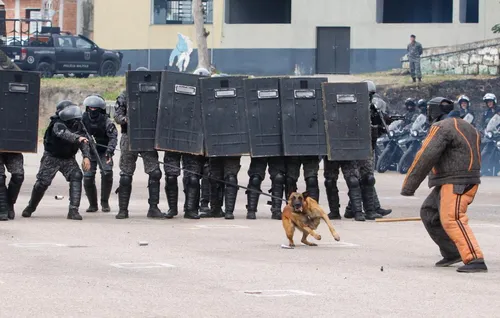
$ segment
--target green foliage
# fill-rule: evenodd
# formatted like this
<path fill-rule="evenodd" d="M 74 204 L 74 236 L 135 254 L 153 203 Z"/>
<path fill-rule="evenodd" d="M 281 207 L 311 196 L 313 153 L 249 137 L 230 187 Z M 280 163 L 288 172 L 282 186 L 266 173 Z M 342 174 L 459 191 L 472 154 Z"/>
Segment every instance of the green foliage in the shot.
<path fill-rule="evenodd" d="M 494 32 L 492 33 L 500 33 L 500 24 L 495 24 L 497 25 L 495 25 L 490 29 Z"/>

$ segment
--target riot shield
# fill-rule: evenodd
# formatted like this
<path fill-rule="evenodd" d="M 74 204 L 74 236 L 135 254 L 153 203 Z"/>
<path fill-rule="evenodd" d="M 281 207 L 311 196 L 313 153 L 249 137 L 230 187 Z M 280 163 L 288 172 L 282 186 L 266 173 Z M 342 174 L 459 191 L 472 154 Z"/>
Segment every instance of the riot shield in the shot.
<path fill-rule="evenodd" d="M 244 80 L 244 84 L 246 101 L 246 108 L 248 124 L 250 147 L 252 157 L 260 157 L 283 156 L 281 117 L 281 107 L 279 89 L 279 78 L 255 78 Z"/>
<path fill-rule="evenodd" d="M 0 71 L 0 83 L 1 87 L 0 102 L 0 152 L 33 153 L 37 153 L 38 137 L 39 104 L 40 94 L 40 74 L 37 72 L 15 71 Z"/>
<path fill-rule="evenodd" d="M 155 147 L 159 150 L 163 150 L 200 155 L 204 155 L 203 142 L 203 132 L 200 97 L 199 80 L 200 76 L 188 73 L 181 73 L 177 72 L 163 71 L 161 83 L 160 100 L 158 110 Z"/>
<path fill-rule="evenodd" d="M 280 79 L 280 85 L 282 116 L 282 128 L 284 152 L 285 156 L 306 156 L 327 155 L 326 140 L 322 99 L 321 83 L 329 81 L 325 78 L 310 77 L 312 78 L 286 78 Z"/>
<path fill-rule="evenodd" d="M 206 155 L 210 157 L 239 156 L 250 153 L 249 139 L 248 134 L 245 106 L 245 99 L 243 83 L 244 77 L 212 77 L 210 78 L 200 78 L 200 85 L 202 92 L 202 108 Z"/>
<path fill-rule="evenodd" d="M 128 71 L 126 74 L 126 84 L 128 107 L 127 111 L 129 146 L 129 151 L 151 151 L 155 150 L 156 123 L 157 119 L 161 79 L 161 71 Z"/>
<path fill-rule="evenodd" d="M 328 152 L 328 159 L 332 161 L 359 160 L 365 160 L 369 158 L 371 153 L 371 125 L 370 118 L 368 89 L 366 83 L 323 83 L 323 100 L 327 138 Z"/>

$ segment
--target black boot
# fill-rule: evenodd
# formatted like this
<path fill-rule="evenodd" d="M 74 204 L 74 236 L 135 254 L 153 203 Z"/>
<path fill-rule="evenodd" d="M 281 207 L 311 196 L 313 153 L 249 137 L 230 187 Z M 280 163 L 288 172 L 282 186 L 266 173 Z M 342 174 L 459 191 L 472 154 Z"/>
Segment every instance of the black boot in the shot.
<path fill-rule="evenodd" d="M 210 180 L 210 211 L 207 213 L 201 213 L 200 216 L 202 218 L 219 218 L 224 217 L 224 212 L 222 211 L 222 207 L 224 192 L 223 184 L 213 180 Z"/>
<path fill-rule="evenodd" d="M 8 218 L 12 220 L 15 218 L 15 213 L 14 206 L 17 201 L 18 196 L 20 192 L 20 190 L 24 180 L 24 175 L 20 174 L 12 174 L 11 177 L 8 187 L 7 191 L 8 195 Z"/>
<path fill-rule="evenodd" d="M 107 171 L 102 175 L 101 176 L 101 208 L 102 212 L 110 212 L 111 210 L 109 204 L 109 200 L 112 188 L 113 182 L 113 171 Z"/>
<path fill-rule="evenodd" d="M 149 176 L 148 185 L 149 198 L 148 203 L 149 203 L 149 207 L 147 215 L 148 218 L 159 219 L 166 219 L 166 214 L 161 212 L 161 211 L 158 207 L 160 196 L 160 190 L 161 170 L 156 170 L 151 172 Z"/>
<path fill-rule="evenodd" d="M 348 194 L 350 201 L 351 209 L 354 215 L 354 219 L 357 221 L 366 221 L 362 209 L 362 195 L 360 186 L 359 181 L 355 176 L 351 176 L 346 180 L 349 190 Z"/>
<path fill-rule="evenodd" d="M 328 216 L 330 220 L 340 220 L 341 218 L 339 210 L 340 209 L 339 196 L 339 192 L 336 181 L 332 179 L 325 179 L 325 186 L 327 198 L 329 206 L 330 212 Z"/>
<path fill-rule="evenodd" d="M 210 198 L 210 182 L 208 178 L 207 177 L 209 173 L 209 166 L 207 163 L 203 168 L 203 174 L 204 176 L 201 181 L 201 195 L 200 208 L 200 212 L 204 213 L 208 213 L 210 210 L 209 206 Z"/>
<path fill-rule="evenodd" d="M 362 198 L 365 215 L 366 220 L 374 220 L 383 217 L 376 213 L 374 207 L 374 189 L 375 179 L 373 175 L 368 175 L 363 178 L 361 182 L 361 186 Z"/>
<path fill-rule="evenodd" d="M 319 203 L 319 196 L 320 194 L 319 189 L 318 178 L 317 176 L 313 176 L 306 179 L 305 178 L 306 187 L 306 191 L 310 194 L 308 195 Z"/>
<path fill-rule="evenodd" d="M 345 209 L 345 212 L 344 217 L 348 219 L 350 219 L 354 218 L 354 214 L 352 210 L 350 200 L 349 201 Z M 349 197 L 349 194 L 348 195 Z"/>
<path fill-rule="evenodd" d="M 9 219 L 8 216 L 8 197 L 7 190 L 5 182 L 5 176 L 0 176 L 0 221 L 6 221 Z"/>
<path fill-rule="evenodd" d="M 227 219 L 234 219 L 234 210 L 236 202 L 237 197 L 237 193 L 239 189 L 236 185 L 238 184 L 237 176 L 233 175 L 229 175 L 226 179 L 226 183 L 227 182 L 235 185 L 226 185 L 225 190 L 224 199 L 225 197 L 225 214 L 224 218 Z"/>
<path fill-rule="evenodd" d="M 249 180 L 248 189 L 252 189 L 246 191 L 247 197 L 247 203 L 246 207 L 247 211 L 247 215 L 246 218 L 249 219 L 256 219 L 256 215 L 260 193 L 255 191 L 262 191 L 261 190 L 261 186 L 262 180 L 260 176 L 256 175 L 252 175 Z"/>
<path fill-rule="evenodd" d="M 420 76 L 418 79 L 418 82 L 421 82 L 422 78 Z"/>
<path fill-rule="evenodd" d="M 166 180 L 165 190 L 167 198 L 169 209 L 168 214 L 167 212 L 166 217 L 170 219 L 178 215 L 178 191 L 179 193 L 177 176 L 167 175 Z M 184 189 L 186 189 L 186 184 L 184 184 Z"/>
<path fill-rule="evenodd" d="M 84 187 L 85 192 L 89 202 L 89 208 L 85 211 L 88 212 L 94 212 L 98 211 L 98 206 L 97 189 L 95 183 L 95 176 L 91 176 L 93 177 L 84 177 L 83 181 Z"/>
<path fill-rule="evenodd" d="M 284 190 L 286 179 L 284 175 L 279 172 L 272 181 L 272 185 L 270 193 L 273 197 L 271 200 L 271 205 L 272 219 L 278 220 L 282 220 L 282 211 L 281 209 L 282 205 L 282 201 Z"/>
<path fill-rule="evenodd" d="M 190 176 L 184 177 L 184 191 L 185 195 L 184 214 L 184 218 L 191 219 L 199 219 L 200 217 L 198 214 L 198 207 L 200 191 L 200 185 L 199 180 L 197 176 L 192 175 Z"/>
<path fill-rule="evenodd" d="M 80 173 L 80 177 L 74 176 L 72 180 L 70 178 L 69 197 L 70 202 L 69 207 L 69 211 L 66 219 L 77 220 L 82 220 L 82 216 L 79 213 L 79 208 L 81 199 L 82 191 L 82 185 L 81 172 L 77 171 Z"/>
<path fill-rule="evenodd" d="M 129 213 L 128 208 L 131 195 L 132 187 L 132 176 L 125 175 L 121 175 L 119 183 L 119 187 L 116 192 L 118 195 L 119 207 L 119 211 L 117 215 L 116 214 L 116 219 L 126 219 L 129 217 Z"/>
<path fill-rule="evenodd" d="M 382 209 L 379 200 L 378 195 L 375 188 L 374 189 L 374 208 L 376 213 L 382 216 L 384 216 L 389 215 L 392 211 L 392 209 Z"/>
<path fill-rule="evenodd" d="M 414 77 L 412 77 L 413 82 L 416 82 L 416 78 Z"/>
<path fill-rule="evenodd" d="M 34 213 L 45 193 L 48 187 L 42 184 L 38 181 L 37 180 L 33 188 L 30 200 L 28 205 L 24 210 L 22 214 L 22 216 L 26 218 L 31 217 L 32 213 Z"/>
<path fill-rule="evenodd" d="M 484 259 L 477 259 L 473 260 L 467 264 L 462 266 L 457 269 L 457 272 L 468 273 L 483 272 L 487 272 L 488 270 L 486 265 Z"/>

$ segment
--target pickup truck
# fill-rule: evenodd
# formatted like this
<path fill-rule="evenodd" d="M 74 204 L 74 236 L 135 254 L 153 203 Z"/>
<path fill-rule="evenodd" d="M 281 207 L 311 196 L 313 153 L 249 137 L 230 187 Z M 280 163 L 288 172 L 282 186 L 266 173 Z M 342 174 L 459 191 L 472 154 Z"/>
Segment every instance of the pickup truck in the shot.
<path fill-rule="evenodd" d="M 93 41 L 81 35 L 76 36 L 68 34 L 40 34 L 35 37 L 31 37 L 22 41 L 12 41 L 0 45 L 0 49 L 10 58 L 14 61 L 17 66 L 23 70 L 28 71 L 36 71 L 40 72 L 42 77 L 47 78 L 51 78 L 55 74 L 63 74 L 66 76 L 73 74 L 79 78 L 85 78 L 92 74 L 96 74 L 102 76 L 115 76 L 121 66 L 123 55 L 121 52 L 103 49 L 98 47 Z"/>

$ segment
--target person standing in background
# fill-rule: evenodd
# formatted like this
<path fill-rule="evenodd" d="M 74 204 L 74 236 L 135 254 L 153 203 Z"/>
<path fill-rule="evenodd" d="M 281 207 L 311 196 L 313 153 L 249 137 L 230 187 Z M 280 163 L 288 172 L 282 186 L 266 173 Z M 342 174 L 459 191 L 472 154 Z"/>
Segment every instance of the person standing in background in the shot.
<path fill-rule="evenodd" d="M 418 81 L 421 82 L 422 74 L 421 76 L 420 57 L 422 55 L 423 51 L 422 45 L 416 41 L 416 36 L 412 34 L 410 37 L 410 42 L 407 47 L 407 53 L 410 66 L 410 73 L 414 83 L 418 77 Z"/>

